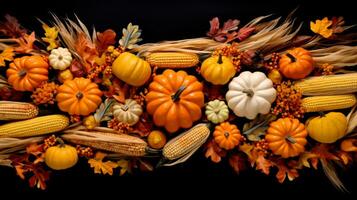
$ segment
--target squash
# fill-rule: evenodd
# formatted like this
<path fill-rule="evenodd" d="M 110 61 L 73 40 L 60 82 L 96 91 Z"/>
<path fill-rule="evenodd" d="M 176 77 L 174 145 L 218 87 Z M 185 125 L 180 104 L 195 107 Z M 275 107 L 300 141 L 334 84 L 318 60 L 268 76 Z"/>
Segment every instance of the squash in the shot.
<path fill-rule="evenodd" d="M 317 141 L 321 143 L 333 143 L 337 141 L 339 139 L 345 136 L 347 128 L 347 120 L 344 114 L 339 112 L 330 112 L 326 114 L 321 113 L 321 116 L 310 118 L 306 123 L 307 130 L 310 137 Z"/>
<path fill-rule="evenodd" d="M 69 69 L 65 69 L 67 70 L 61 71 L 59 72 L 58 77 L 57 77 L 60 82 L 63 83 L 66 81 L 64 80 L 71 80 L 73 79 L 73 75 L 71 71 Z"/>
<path fill-rule="evenodd" d="M 280 84 L 282 82 L 282 78 L 283 78 L 280 72 L 278 71 L 280 70 L 274 69 L 270 71 L 268 75 L 268 78 L 275 84 Z"/>
<path fill-rule="evenodd" d="M 59 107 L 61 111 L 67 112 L 72 115 L 81 115 L 86 116 L 95 111 L 98 106 L 102 102 L 101 97 L 102 93 L 99 89 L 97 84 L 92 82 L 88 79 L 82 78 L 76 78 L 72 80 L 66 80 L 63 85 L 58 88 L 58 93 L 56 97 L 57 102 Z"/>
<path fill-rule="evenodd" d="M 135 86 L 141 86 L 145 84 L 147 82 L 151 75 L 151 68 L 148 62 L 140 58 L 133 54 L 126 52 L 124 52 L 119 55 L 115 60 L 112 65 L 112 71 L 113 73 L 116 77 L 130 85 Z"/>
<path fill-rule="evenodd" d="M 207 103 L 209 104 L 206 105 L 206 109 L 205 113 L 207 117 L 208 120 L 215 124 L 221 123 L 222 122 L 228 119 L 229 115 L 229 113 L 228 106 L 224 103 L 226 102 L 218 100 L 214 100 Z"/>
<path fill-rule="evenodd" d="M 155 125 L 164 127 L 170 133 L 174 133 L 180 128 L 188 128 L 192 127 L 193 123 L 201 118 L 201 109 L 204 105 L 203 85 L 193 76 L 188 74 L 184 71 L 180 71 L 176 72 L 170 69 L 167 69 L 162 74 L 154 76 L 153 82 L 149 86 L 149 91 L 145 98 L 147 103 L 147 112 L 151 115 L 153 115 L 153 120 Z"/>
<path fill-rule="evenodd" d="M 340 147 L 341 150 L 347 152 L 357 152 L 357 139 L 355 138 L 348 138 L 350 139 L 346 139 L 341 142 Z"/>
<path fill-rule="evenodd" d="M 249 119 L 254 119 L 258 113 L 265 114 L 269 112 L 271 107 L 271 103 L 275 101 L 276 95 L 276 91 L 271 80 L 267 78 L 265 74 L 261 72 L 256 72 L 252 73 L 248 71 L 244 71 L 239 76 L 234 78 L 229 84 L 229 89 L 226 95 L 226 99 L 228 103 L 229 108 L 231 108 L 237 116 L 241 117 L 245 117 Z"/>
<path fill-rule="evenodd" d="M 54 49 L 52 50 L 50 55 L 48 59 L 49 59 L 50 66 L 52 66 L 52 68 L 59 70 L 64 70 L 71 65 L 72 59 L 72 58 L 71 54 L 67 48 L 64 48 L 60 47 L 56 49 Z"/>
<path fill-rule="evenodd" d="M 307 142 L 306 138 L 308 133 L 304 125 L 298 119 L 286 118 L 281 118 L 276 121 L 270 123 L 269 127 L 265 136 L 265 138 L 271 151 L 276 155 L 279 155 L 284 158 L 294 157 L 305 151 L 305 146 Z"/>
<path fill-rule="evenodd" d="M 151 148 L 158 149 L 162 149 L 165 145 L 167 140 L 165 134 L 163 132 L 156 130 L 153 131 L 152 130 L 148 136 L 148 143 Z"/>
<path fill-rule="evenodd" d="M 49 66 L 47 62 L 43 57 L 39 56 L 24 56 L 20 58 L 16 58 L 9 66 L 9 69 L 7 69 L 6 74 L 8 78 L 8 83 L 13 86 L 14 89 L 18 91 L 33 91 L 37 87 L 44 81 L 48 81 L 48 68 Z"/>
<path fill-rule="evenodd" d="M 282 55 L 281 59 L 279 61 L 279 69 L 280 71 L 285 77 L 293 79 L 301 79 L 306 77 L 313 71 L 314 67 L 314 62 L 310 52 L 300 47 L 289 50 L 288 50 L 286 54 Z"/>
<path fill-rule="evenodd" d="M 136 101 L 132 99 L 126 99 L 124 104 L 120 103 L 118 103 L 114 104 L 113 109 L 113 114 L 116 119 L 120 122 L 126 123 L 130 126 L 131 126 L 137 123 L 139 120 L 140 115 L 143 113 L 142 107 Z"/>
<path fill-rule="evenodd" d="M 234 66 L 230 58 L 220 55 L 218 56 L 213 56 L 208 58 L 202 63 L 201 70 L 201 74 L 205 80 L 214 84 L 215 85 L 223 85 L 225 84 L 235 75 L 236 71 Z"/>
<path fill-rule="evenodd" d="M 45 161 L 46 165 L 52 169 L 57 170 L 62 170 L 67 169 L 72 167 L 76 164 L 78 160 L 78 156 L 76 148 L 73 147 L 69 145 L 64 144 L 64 143 L 61 139 L 57 139 L 60 143 L 59 145 L 50 147 L 46 150 L 45 155 Z"/>
<path fill-rule="evenodd" d="M 225 122 L 218 125 L 216 126 L 213 134 L 214 140 L 218 145 L 221 148 L 228 150 L 230 150 L 239 145 L 241 138 L 242 137 L 239 130 L 236 125 L 230 124 L 229 122 Z"/>

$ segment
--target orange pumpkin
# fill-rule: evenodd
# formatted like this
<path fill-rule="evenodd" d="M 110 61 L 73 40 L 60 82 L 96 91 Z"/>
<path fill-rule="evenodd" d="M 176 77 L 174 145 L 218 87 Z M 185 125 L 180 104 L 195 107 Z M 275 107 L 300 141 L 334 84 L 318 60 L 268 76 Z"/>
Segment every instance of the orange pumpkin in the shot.
<path fill-rule="evenodd" d="M 308 134 L 305 128 L 304 124 L 300 123 L 298 119 L 285 118 L 281 118 L 271 123 L 267 131 L 265 138 L 268 143 L 269 147 L 275 155 L 279 155 L 284 158 L 293 157 L 298 155 L 304 151 L 304 147 L 307 142 L 306 138 Z"/>
<path fill-rule="evenodd" d="M 48 68 L 49 66 L 47 61 L 43 57 L 39 56 L 24 56 L 20 58 L 16 58 L 11 64 L 10 62 L 9 69 L 5 72 L 8 78 L 8 82 L 12 85 L 15 90 L 20 91 L 32 91 L 41 84 L 41 82 L 48 80 Z"/>
<path fill-rule="evenodd" d="M 219 147 L 224 148 L 222 149 L 230 150 L 239 145 L 240 140 L 242 136 L 241 135 L 239 130 L 236 125 L 230 124 L 229 122 L 225 122 L 215 127 L 215 130 L 213 134 L 215 142 L 217 143 Z"/>
<path fill-rule="evenodd" d="M 60 110 L 67 112 L 72 115 L 81 115 L 85 116 L 90 114 L 90 113 L 95 111 L 99 104 L 102 102 L 101 97 L 102 93 L 99 89 L 97 84 L 92 82 L 88 79 L 82 78 L 76 78 L 72 80 L 66 80 L 63 85 L 58 88 L 58 93 L 56 97 Z"/>
<path fill-rule="evenodd" d="M 314 62 L 310 52 L 300 47 L 299 48 L 295 48 L 291 50 L 288 50 L 288 52 L 282 56 L 279 62 L 279 69 L 284 76 L 288 78 L 295 79 L 300 79 L 304 78 L 310 74 L 313 71 L 314 67 Z"/>
<path fill-rule="evenodd" d="M 188 74 L 184 71 L 180 71 L 176 72 L 172 70 L 165 70 L 163 74 L 155 76 L 152 83 L 149 86 L 149 92 L 146 96 L 147 106 L 147 112 L 152 115 L 155 125 L 160 126 L 164 126 L 168 132 L 172 133 L 177 131 L 180 127 L 185 128 L 190 128 L 193 124 L 193 122 L 201 118 L 201 108 L 204 104 L 204 95 L 202 91 L 203 85 L 193 76 Z"/>

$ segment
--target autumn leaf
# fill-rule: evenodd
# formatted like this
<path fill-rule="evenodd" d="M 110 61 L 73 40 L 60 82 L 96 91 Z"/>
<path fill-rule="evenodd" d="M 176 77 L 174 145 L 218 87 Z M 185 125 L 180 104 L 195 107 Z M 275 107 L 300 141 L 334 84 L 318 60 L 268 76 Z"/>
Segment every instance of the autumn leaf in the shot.
<path fill-rule="evenodd" d="M 6 48 L 0 55 L 0 67 L 2 67 L 6 65 L 5 61 L 12 61 L 14 59 L 15 53 L 14 53 L 12 48 Z"/>
<path fill-rule="evenodd" d="M 237 174 L 241 173 L 239 172 L 245 169 L 246 167 L 245 163 L 246 163 L 245 157 L 244 159 L 240 154 L 234 154 L 229 157 L 229 163 L 230 165 Z"/>
<path fill-rule="evenodd" d="M 143 113 L 141 116 L 139 121 L 132 127 L 134 129 L 130 132 L 139 135 L 140 137 L 144 137 L 148 136 L 153 129 L 153 124 L 149 117 L 148 113 Z"/>
<path fill-rule="evenodd" d="M 129 164 L 129 161 L 124 159 L 122 159 L 117 162 L 118 167 L 122 168 L 120 170 L 120 176 L 121 176 L 127 172 Z"/>
<path fill-rule="evenodd" d="M 254 150 L 254 146 L 250 144 L 246 143 L 243 144 L 239 146 L 239 150 L 246 154 L 251 164 L 251 166 L 254 166 L 257 156 L 257 154 Z"/>
<path fill-rule="evenodd" d="M 207 158 L 211 158 L 211 161 L 215 163 L 219 163 L 220 162 L 222 157 L 226 156 L 226 151 L 218 147 L 218 146 L 214 140 L 215 139 L 211 139 L 206 145 L 206 149 L 205 156 Z"/>
<path fill-rule="evenodd" d="M 139 169 L 142 171 L 153 171 L 154 169 L 154 167 L 148 162 L 141 159 L 138 159 L 139 165 Z"/>
<path fill-rule="evenodd" d="M 122 33 L 123 33 L 122 37 L 119 41 L 120 46 L 125 50 L 126 49 L 132 49 L 136 47 L 138 42 L 139 42 L 143 39 L 140 38 L 141 34 L 141 30 L 140 30 L 138 25 L 132 25 L 132 23 L 129 23 L 127 27 L 128 28 L 123 28 Z"/>
<path fill-rule="evenodd" d="M 264 174 L 269 175 L 270 171 L 270 169 L 272 165 L 271 161 L 270 161 L 265 158 L 263 153 L 262 152 L 258 152 L 258 155 L 256 161 L 255 160 L 256 165 L 256 169 L 261 170 Z"/>
<path fill-rule="evenodd" d="M 82 63 L 85 65 L 86 71 L 87 72 L 89 72 L 90 71 L 92 67 L 91 67 L 95 62 L 96 58 L 98 57 L 98 53 L 96 49 L 94 44 L 86 38 L 86 36 L 82 33 L 78 35 L 77 40 L 75 46 L 76 51 L 85 63 Z"/>
<path fill-rule="evenodd" d="M 204 91 L 203 91 L 205 95 L 206 96 L 207 96 L 209 100 L 213 100 L 217 99 L 220 100 L 224 100 L 225 98 L 223 91 L 223 87 L 219 85 L 213 85 L 209 86 L 207 84 L 205 88 L 204 86 Z"/>
<path fill-rule="evenodd" d="M 255 30 L 255 27 L 244 27 L 240 29 L 239 30 L 236 37 L 239 41 L 242 41 L 249 37 Z"/>
<path fill-rule="evenodd" d="M 299 176 L 298 170 L 294 168 L 288 168 L 290 167 L 286 166 L 285 161 L 280 159 L 275 165 L 278 169 L 278 171 L 276 175 L 276 177 L 280 183 L 283 183 L 286 178 L 287 176 L 290 182 Z"/>
<path fill-rule="evenodd" d="M 210 29 L 208 33 L 207 34 L 208 36 L 213 37 L 218 33 L 220 25 L 219 19 L 220 18 L 216 17 L 214 18 L 209 22 L 210 24 Z"/>
<path fill-rule="evenodd" d="M 42 162 L 44 162 L 45 152 L 44 154 L 45 150 L 43 149 L 43 145 L 41 145 L 34 143 L 35 144 L 30 144 L 26 149 L 27 154 L 29 154 L 34 156 L 37 158 L 32 162 L 35 164 Z"/>
<path fill-rule="evenodd" d="M 94 158 L 88 160 L 88 162 L 90 165 L 90 167 L 94 168 L 94 173 L 101 174 L 106 174 L 113 175 L 113 169 L 118 167 L 119 166 L 117 163 L 110 161 L 103 162 L 103 160 L 106 156 L 106 154 L 101 152 L 97 152 Z"/>
<path fill-rule="evenodd" d="M 33 170 L 33 174 L 29 179 L 29 183 L 30 187 L 35 187 L 35 186 L 40 189 L 45 190 L 46 188 L 46 181 L 48 181 L 50 176 L 50 173 L 42 168 L 43 167 L 35 166 L 34 165 L 32 172 Z"/>
<path fill-rule="evenodd" d="M 332 25 L 332 21 L 328 20 L 328 18 L 326 17 L 321 20 L 316 20 L 314 24 L 314 22 L 310 22 L 310 28 L 313 32 L 322 36 L 325 38 L 328 38 L 332 36 L 333 32 L 333 30 L 329 27 Z"/>
<path fill-rule="evenodd" d="M 42 27 L 45 32 L 45 37 L 42 37 L 42 40 L 50 45 L 47 46 L 47 50 L 50 51 L 53 49 L 57 48 L 59 44 L 59 41 L 57 39 L 58 35 L 58 31 L 56 27 L 50 27 L 46 24 L 44 23 L 43 22 Z"/>
<path fill-rule="evenodd" d="M 8 14 L 4 16 L 6 21 L 0 23 L 0 33 L 8 37 L 14 38 L 18 38 L 21 37 L 26 34 L 27 30 L 22 27 L 21 26 L 16 18 Z"/>
<path fill-rule="evenodd" d="M 30 53 L 33 49 L 33 44 L 36 40 L 35 36 L 35 32 L 32 32 L 30 35 L 26 34 L 21 37 L 17 39 L 16 40 L 19 45 L 20 46 L 15 47 L 14 50 L 15 52 L 22 53 Z"/>
<path fill-rule="evenodd" d="M 108 46 L 115 44 L 116 33 L 111 29 L 108 29 L 101 33 L 99 31 L 97 34 L 97 38 L 95 42 L 97 50 L 100 56 L 105 50 L 106 50 Z"/>
<path fill-rule="evenodd" d="M 300 168 L 303 166 L 309 168 L 311 167 L 310 163 L 310 159 L 312 163 L 314 159 L 317 160 L 318 156 L 315 154 L 308 152 L 304 152 L 304 153 L 300 155 L 299 160 L 299 164 Z M 317 166 L 314 162 L 313 166 L 316 170 L 317 168 Z"/>
<path fill-rule="evenodd" d="M 215 40 L 219 42 L 230 42 L 237 38 L 238 37 L 238 33 L 236 31 L 240 22 L 240 21 L 236 19 L 230 19 L 225 22 L 222 28 L 219 28 L 220 25 L 219 20 L 216 16 L 215 19 L 214 17 L 210 22 L 210 30 L 207 34 L 207 36 L 208 36 Z"/>

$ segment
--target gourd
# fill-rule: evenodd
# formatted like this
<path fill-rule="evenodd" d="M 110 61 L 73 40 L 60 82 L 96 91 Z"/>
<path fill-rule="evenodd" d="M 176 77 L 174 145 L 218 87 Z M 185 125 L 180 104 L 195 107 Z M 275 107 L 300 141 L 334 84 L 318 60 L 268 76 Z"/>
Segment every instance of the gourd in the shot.
<path fill-rule="evenodd" d="M 48 59 L 51 66 L 55 69 L 60 70 L 64 70 L 71 65 L 72 59 L 72 58 L 71 54 L 67 48 L 64 48 L 60 47 L 56 49 L 54 49 L 52 50 L 50 55 Z"/>
<path fill-rule="evenodd" d="M 206 105 L 206 109 L 205 113 L 207 117 L 208 120 L 216 124 L 219 123 L 220 123 L 228 119 L 229 115 L 229 113 L 228 106 L 224 103 L 226 102 L 218 100 L 214 100 L 207 103 L 209 104 Z"/>
<path fill-rule="evenodd" d="M 46 150 L 45 155 L 45 161 L 46 165 L 52 169 L 57 170 L 62 170 L 67 169 L 72 167 L 76 164 L 78 160 L 78 156 L 76 148 L 73 147 L 64 143 L 61 139 L 56 139 L 61 142 L 60 143 L 59 145 L 50 147 Z"/>
<path fill-rule="evenodd" d="M 313 71 L 314 67 L 314 62 L 310 52 L 300 47 L 289 50 L 288 50 L 286 54 L 282 55 L 281 59 L 279 61 L 279 69 L 285 77 L 293 79 L 300 79 L 304 78 L 310 74 Z"/>
<path fill-rule="evenodd" d="M 143 111 L 141 105 L 138 104 L 135 100 L 131 99 L 126 99 L 124 104 L 120 103 L 118 103 L 114 104 L 113 109 L 113 114 L 116 119 L 120 122 L 122 122 L 126 123 L 130 126 L 134 125 L 135 124 L 139 121 L 139 118 Z"/>
<path fill-rule="evenodd" d="M 216 85 L 223 85 L 227 83 L 235 74 L 236 72 L 235 68 L 233 64 L 229 58 L 221 55 L 217 56 L 213 56 L 208 58 L 202 63 L 201 70 L 201 74 L 204 78 L 207 81 L 212 83 Z"/>
<path fill-rule="evenodd" d="M 220 147 L 227 150 L 230 150 L 239 145 L 241 137 L 242 137 L 239 130 L 236 125 L 230 124 L 229 122 L 225 122 L 218 125 L 216 126 L 213 134 L 214 140 L 218 145 Z"/>

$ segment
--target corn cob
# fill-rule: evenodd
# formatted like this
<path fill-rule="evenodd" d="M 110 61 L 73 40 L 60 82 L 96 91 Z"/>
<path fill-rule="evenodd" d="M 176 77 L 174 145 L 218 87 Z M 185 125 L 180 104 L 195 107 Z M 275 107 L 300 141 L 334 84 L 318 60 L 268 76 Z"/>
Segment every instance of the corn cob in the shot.
<path fill-rule="evenodd" d="M 29 119 L 34 117 L 38 115 L 38 109 L 35 105 L 28 103 L 20 102 L 4 101 L 0 101 L 0 120 L 16 120 Z"/>
<path fill-rule="evenodd" d="M 357 73 L 353 73 L 349 74 L 333 75 L 307 78 L 295 83 L 295 86 L 299 89 L 300 89 L 303 95 L 313 96 L 318 95 L 329 95 L 346 94 L 350 94 L 356 92 L 357 92 Z"/>
<path fill-rule="evenodd" d="M 156 66 L 160 68 L 186 68 L 194 66 L 199 62 L 199 58 L 197 54 L 184 52 L 158 52 L 156 53 L 152 53 L 147 56 L 146 59 L 152 66 Z"/>
<path fill-rule="evenodd" d="M 50 115 L 46 116 L 38 117 L 35 118 L 22 121 L 14 122 L 10 123 L 0 126 L 0 137 L 26 137 L 42 135 L 50 133 L 52 133 L 60 131 L 66 128 L 69 124 L 69 120 L 66 116 L 62 115 Z"/>
<path fill-rule="evenodd" d="M 348 95 L 343 95 L 323 96 L 307 97 L 302 99 L 302 107 L 304 108 L 305 112 L 315 112 L 332 110 L 348 108 L 354 106 L 356 103 L 356 98 L 354 95 L 350 94 Z"/>
<path fill-rule="evenodd" d="M 207 128 L 207 124 L 202 123 L 195 126 L 189 130 L 181 134 L 170 141 L 164 146 L 163 151 L 163 156 L 168 160 L 175 160 L 182 157 L 195 151 L 203 144 L 204 144 L 208 137 L 210 133 L 210 131 L 208 127 Z"/>
<path fill-rule="evenodd" d="M 103 150 L 120 154 L 124 156 L 133 156 L 137 157 L 144 156 L 148 153 L 149 149 L 147 143 L 143 140 L 139 138 L 132 136 L 124 134 L 117 134 L 95 131 L 91 132 L 85 131 L 78 131 L 66 131 L 66 134 L 62 135 L 62 138 L 72 143 L 93 147 L 93 148 Z"/>

